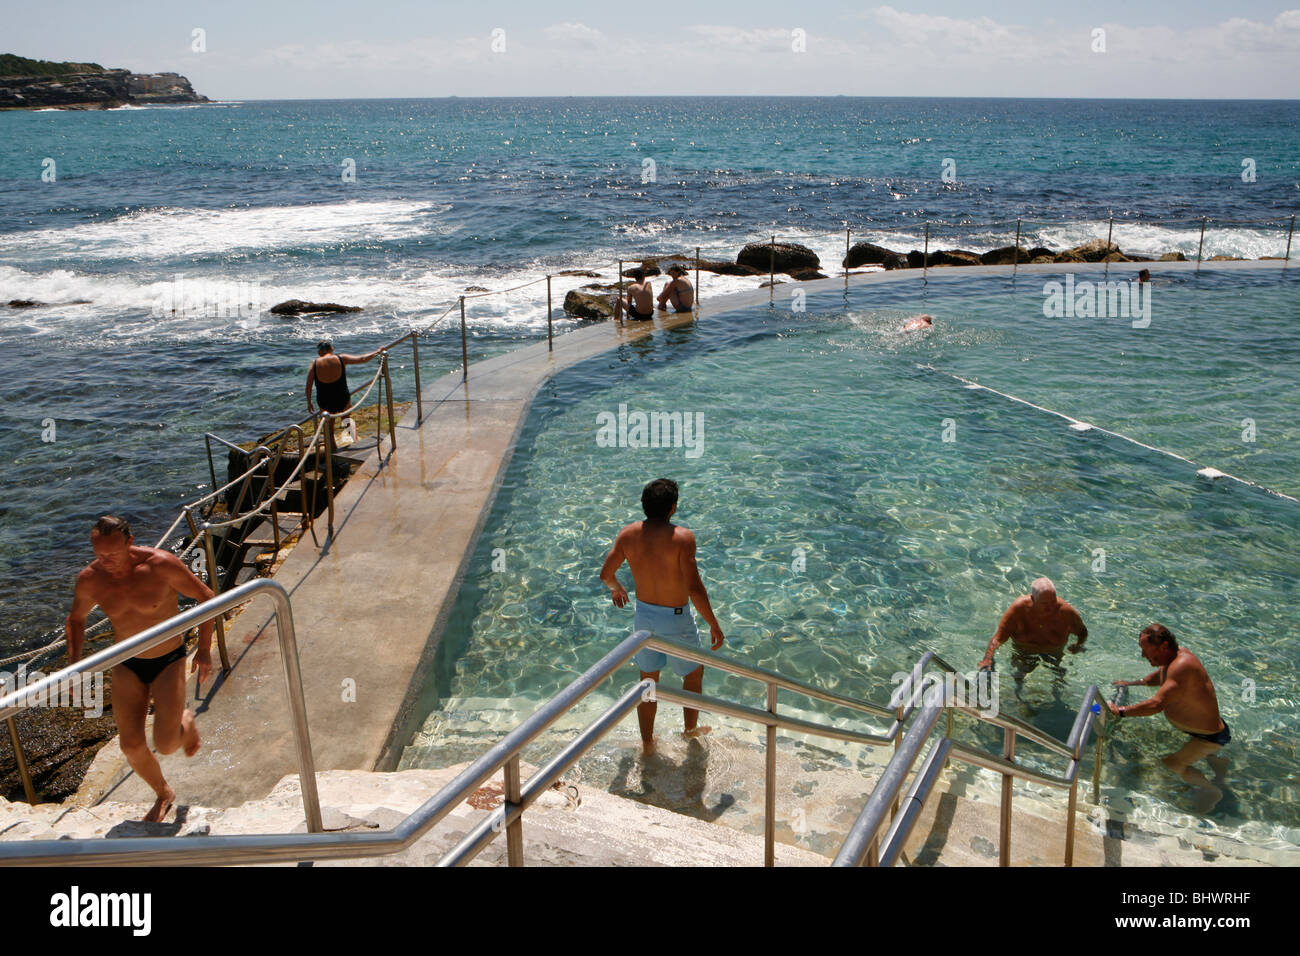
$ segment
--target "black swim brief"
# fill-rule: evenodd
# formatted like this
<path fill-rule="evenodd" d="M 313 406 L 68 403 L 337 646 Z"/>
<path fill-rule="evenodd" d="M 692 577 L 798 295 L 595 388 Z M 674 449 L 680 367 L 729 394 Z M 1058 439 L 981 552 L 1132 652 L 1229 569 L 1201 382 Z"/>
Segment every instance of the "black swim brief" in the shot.
<path fill-rule="evenodd" d="M 183 660 L 186 654 L 184 643 L 167 654 L 154 658 L 131 658 L 121 663 L 134 674 L 144 685 L 149 685 L 171 664 L 178 660 Z"/>
<path fill-rule="evenodd" d="M 654 315 L 653 311 L 645 314 L 639 312 L 635 308 L 629 307 L 627 311 L 627 318 L 635 320 L 648 320 L 653 319 Z"/>
<path fill-rule="evenodd" d="M 1231 739 L 1230 728 L 1224 720 L 1224 726 L 1222 730 L 1212 734 L 1193 733 L 1188 732 L 1190 737 L 1219 745 L 1226 745 Z"/>

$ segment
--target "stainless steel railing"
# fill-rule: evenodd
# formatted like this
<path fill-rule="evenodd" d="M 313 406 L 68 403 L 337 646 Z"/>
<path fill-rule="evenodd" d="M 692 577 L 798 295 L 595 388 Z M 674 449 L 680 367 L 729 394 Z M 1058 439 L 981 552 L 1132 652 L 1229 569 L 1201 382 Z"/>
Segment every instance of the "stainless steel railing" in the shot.
<path fill-rule="evenodd" d="M 161 644 L 262 594 L 271 597 L 275 604 L 276 622 L 296 744 L 307 829 L 313 833 L 322 831 L 322 824 L 290 600 L 283 586 L 269 578 L 248 582 L 210 600 L 181 612 L 171 618 L 70 665 L 0 699 L 0 718 L 9 718 L 39 701 L 59 697 L 60 690 L 68 680 L 80 680 L 82 675 L 100 672 Z M 12 862 L 6 859 L 7 846 L 0 850 L 0 862 Z M 24 846 L 14 845 L 20 852 Z M 79 841 L 93 844 L 100 841 Z"/>
<path fill-rule="evenodd" d="M 1017 778 L 1069 790 L 1064 857 L 1065 866 L 1073 865 L 1078 776 L 1085 748 L 1096 722 L 1101 725 L 1096 744 L 1093 774 L 1093 803 L 1098 802 L 1106 704 L 1096 685 L 1090 685 L 1083 697 L 1069 736 L 1063 741 L 1018 719 L 990 714 L 940 695 L 940 700 L 927 699 L 916 720 L 912 722 L 835 858 L 835 866 L 891 866 L 896 862 L 944 766 L 951 758 L 1002 774 L 999 822 L 999 865 L 1009 866 L 1013 780 Z M 951 740 L 953 710 L 966 713 L 977 720 L 1004 729 L 1003 752 L 999 758 Z M 911 704 L 928 697 L 938 678 L 934 674 L 923 676 L 924 668 L 931 663 L 964 683 L 963 694 L 955 696 L 961 700 L 972 700 L 969 681 L 939 657 L 927 651 L 895 693 L 894 701 L 907 697 Z M 1021 736 L 1069 759 L 1064 775 L 1057 776 L 1014 763 L 1017 738 Z M 899 811 L 898 794 L 922 749 L 945 711 L 949 719 L 943 737 L 936 741 L 918 771 Z M 889 830 L 881 841 L 880 832 L 891 806 L 895 811 Z"/>
<path fill-rule="evenodd" d="M 522 816 L 528 806 L 639 703 L 654 699 L 667 700 L 764 724 L 767 728 L 767 789 L 765 825 L 765 864 L 773 864 L 775 769 L 775 732 L 778 728 L 869 744 L 887 743 L 896 738 L 903 723 L 889 710 L 667 640 L 657 639 L 644 632 L 633 633 L 391 830 L 365 833 L 321 833 L 314 780 L 304 768 L 303 792 L 309 815 L 309 834 L 288 834 L 174 838 L 126 838 L 107 843 L 102 840 L 52 840 L 0 845 L 0 865 L 233 865 L 372 857 L 399 852 L 411 846 L 501 769 L 506 781 L 505 802 L 441 859 L 440 865 L 465 865 L 504 829 L 507 840 L 507 858 L 511 865 L 523 865 Z M 768 710 L 760 710 L 706 696 L 672 690 L 644 679 L 626 690 L 619 699 L 526 782 L 520 780 L 520 753 L 524 748 L 645 646 L 688 657 L 766 684 Z M 893 721 L 888 730 L 878 735 L 833 727 L 777 714 L 776 695 L 781 688 Z M 248 583 L 177 618 L 81 663 L 114 663 L 141 649 L 147 639 L 153 645 L 199 620 L 198 612 L 222 602 L 246 598 L 249 588 L 280 587 L 267 580 Z M 301 703 L 300 683 L 296 680 L 296 654 L 285 653 L 294 666 L 290 697 Z M 301 713 L 300 759 L 305 737 L 305 709 L 297 707 L 294 719 Z M 280 629 L 292 637 L 291 617 Z M 303 766 L 310 767 L 309 744 Z M 0 707 L 16 703 L 5 697 Z M 47 680 L 62 679 L 66 671 Z"/>

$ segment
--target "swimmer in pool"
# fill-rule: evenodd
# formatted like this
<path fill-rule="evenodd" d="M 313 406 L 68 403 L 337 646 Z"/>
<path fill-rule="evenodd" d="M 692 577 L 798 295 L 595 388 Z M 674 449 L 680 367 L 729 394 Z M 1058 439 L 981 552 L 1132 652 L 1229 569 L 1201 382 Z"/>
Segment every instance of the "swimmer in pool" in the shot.
<path fill-rule="evenodd" d="M 1065 680 L 1065 672 L 1061 663 L 1064 650 L 1075 654 L 1083 650 L 1088 632 L 1077 609 L 1058 598 L 1053 582 L 1049 578 L 1041 577 L 1032 582 L 1030 595 L 1017 598 L 1005 612 L 979 666 L 979 670 L 992 669 L 995 651 L 1009 639 L 1012 643 L 1012 663 L 1017 697 L 1021 692 L 1024 678 L 1044 660 L 1054 671 L 1053 687 L 1058 699 Z M 1066 648 L 1070 634 L 1077 635 L 1077 640 Z"/>
<path fill-rule="evenodd" d="M 612 602 L 621 609 L 630 601 L 616 574 L 625 559 L 632 570 L 636 600 L 634 631 L 648 630 L 661 637 L 677 639 L 699 646 L 701 641 L 687 598 L 711 627 L 711 648 L 717 650 L 725 642 L 724 634 L 715 617 L 695 561 L 696 541 L 690 530 L 669 523 L 677 508 L 678 488 L 674 481 L 660 478 L 644 486 L 641 503 L 647 519 L 627 525 L 618 534 L 600 572 L 601 581 L 610 589 Z M 658 682 L 662 667 L 667 663 L 683 681 L 683 690 L 701 693 L 704 666 L 645 647 L 634 657 L 642 678 Z M 637 708 L 644 755 L 655 751 L 653 730 L 657 707 L 655 702 L 642 702 Z M 697 726 L 698 710 L 684 708 L 684 737 L 697 738 L 710 732 L 710 726 Z"/>
<path fill-rule="evenodd" d="M 907 321 L 902 330 L 907 332 L 928 330 L 933 327 L 933 317 L 927 314 L 921 314 Z"/>
<path fill-rule="evenodd" d="M 1163 712 L 1173 726 L 1190 737 L 1177 752 L 1161 758 L 1164 765 L 1196 789 L 1198 812 L 1209 812 L 1222 800 L 1223 791 L 1190 765 L 1205 757 L 1215 773 L 1216 784 L 1222 782 L 1228 761 L 1218 753 L 1231 739 L 1230 729 L 1220 715 L 1214 686 L 1200 660 L 1187 647 L 1180 647 L 1174 635 L 1161 624 L 1153 624 L 1140 631 L 1138 642 L 1142 656 L 1157 668 L 1141 680 L 1113 682 L 1118 686 L 1152 686 L 1160 688 L 1153 696 L 1137 704 L 1120 706 L 1108 701 L 1109 710 L 1118 717 L 1148 716 Z"/>

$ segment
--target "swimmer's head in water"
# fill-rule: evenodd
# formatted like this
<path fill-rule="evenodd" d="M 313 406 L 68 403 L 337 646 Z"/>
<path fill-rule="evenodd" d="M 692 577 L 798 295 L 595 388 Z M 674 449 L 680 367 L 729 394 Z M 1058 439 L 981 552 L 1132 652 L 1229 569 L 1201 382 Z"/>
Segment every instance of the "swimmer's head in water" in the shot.
<path fill-rule="evenodd" d="M 1045 603 L 1049 606 L 1056 600 L 1056 590 L 1052 581 L 1045 577 L 1040 577 L 1031 583 L 1030 593 L 1031 599 L 1036 607 L 1041 606 Z"/>
<path fill-rule="evenodd" d="M 673 480 L 661 478 L 648 483 L 644 488 L 642 494 L 642 505 L 647 518 L 653 520 L 665 520 L 670 517 L 678 501 L 678 486 Z"/>
<path fill-rule="evenodd" d="M 1166 663 L 1178 654 L 1179 646 L 1175 636 L 1163 625 L 1157 623 L 1149 625 L 1140 632 L 1139 643 L 1144 657 L 1153 664 L 1160 663 Z"/>
<path fill-rule="evenodd" d="M 317 348 L 319 354 L 323 355 L 333 351 L 332 341 L 326 338 L 319 341 Z"/>

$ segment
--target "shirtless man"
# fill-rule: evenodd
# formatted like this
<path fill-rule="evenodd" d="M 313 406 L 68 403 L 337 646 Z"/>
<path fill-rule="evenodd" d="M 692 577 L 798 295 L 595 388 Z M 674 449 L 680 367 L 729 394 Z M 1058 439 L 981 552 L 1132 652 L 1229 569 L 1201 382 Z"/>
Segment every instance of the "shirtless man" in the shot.
<path fill-rule="evenodd" d="M 659 310 L 666 310 L 667 306 L 671 305 L 675 312 L 688 312 L 692 310 L 694 302 L 694 290 L 692 285 L 686 277 L 687 269 L 679 264 L 673 264 L 667 268 L 668 275 L 672 277 L 658 296 L 657 303 Z"/>
<path fill-rule="evenodd" d="M 979 666 L 980 670 L 993 668 L 994 652 L 1009 639 L 1013 642 L 1012 658 L 1016 692 L 1018 697 L 1025 677 L 1045 659 L 1053 668 L 1055 675 L 1053 684 L 1058 696 L 1066 675 L 1060 662 L 1070 634 L 1077 634 L 1077 640 L 1067 648 L 1071 654 L 1083 650 L 1088 632 L 1077 610 L 1057 597 L 1054 585 L 1048 578 L 1040 577 L 1031 583 L 1031 595 L 1018 597 L 1005 612 Z"/>
<path fill-rule="evenodd" d="M 65 624 L 70 661 L 74 663 L 82 656 L 86 617 L 97 603 L 111 621 L 116 641 L 122 641 L 178 614 L 178 593 L 202 602 L 214 595 L 172 552 L 134 545 L 129 525 L 121 518 L 105 515 L 96 522 L 90 536 L 96 559 L 77 575 L 72 607 Z M 193 756 L 201 746 L 194 713 L 185 707 L 184 637 L 180 635 L 112 668 L 112 707 L 122 750 L 134 772 L 154 790 L 158 798 L 143 822 L 162 822 L 174 802 L 176 793 L 167 783 L 146 739 L 145 725 L 151 696 L 154 704 L 153 744 L 160 754 L 170 754 L 183 745 L 186 756 Z M 207 680 L 212 668 L 210 652 L 213 623 L 209 621 L 200 627 L 200 639 L 192 670 L 197 670 L 200 682 Z"/>
<path fill-rule="evenodd" d="M 1198 812 L 1210 812 L 1223 797 L 1223 791 L 1190 765 L 1205 757 L 1215 772 L 1217 782 L 1221 782 L 1227 765 L 1226 759 L 1216 754 L 1231 738 L 1229 727 L 1221 717 L 1213 684 L 1200 660 L 1187 647 L 1180 647 L 1173 634 L 1161 624 L 1152 624 L 1141 631 L 1138 641 L 1142 656 L 1157 668 L 1143 679 L 1134 681 L 1115 680 L 1117 686 L 1152 686 L 1160 688 L 1153 696 L 1137 704 L 1120 706 L 1107 702 L 1112 713 L 1120 717 L 1152 715 L 1163 712 L 1171 724 L 1191 738 L 1178 751 L 1162 758 L 1163 763 L 1183 780 L 1196 788 Z"/>
<path fill-rule="evenodd" d="M 654 301 L 653 284 L 646 278 L 644 270 L 638 267 L 631 270 L 627 273 L 634 281 L 628 284 L 625 296 L 621 294 L 615 301 L 615 321 L 621 321 L 625 310 L 629 319 L 638 320 L 648 320 L 654 318 Z"/>
<path fill-rule="evenodd" d="M 600 579 L 610 589 L 612 602 L 619 608 L 625 607 L 630 598 L 616 576 L 625 559 L 632 571 L 637 599 L 633 631 L 648 630 L 658 637 L 677 639 L 700 646 L 700 637 L 688 601 L 688 596 L 710 627 L 713 650 L 720 648 L 725 638 L 711 608 L 709 598 L 695 562 L 696 539 L 690 530 L 669 523 L 677 508 L 678 486 L 669 479 L 656 479 L 643 488 L 642 503 L 647 520 L 632 523 L 621 529 L 601 569 Z M 699 694 L 702 689 L 703 666 L 644 647 L 635 657 L 642 678 L 657 681 L 666 662 L 683 681 L 683 689 Z M 637 706 L 644 754 L 655 752 L 653 729 L 658 704 L 646 701 Z M 697 726 L 698 710 L 684 708 L 684 736 L 693 739 L 711 732 L 709 726 Z"/>
<path fill-rule="evenodd" d="M 927 314 L 920 314 L 907 321 L 902 330 L 906 332 L 919 331 L 924 331 L 933 327 L 933 317 Z"/>

